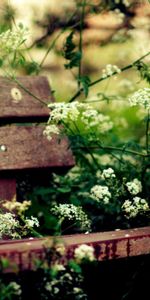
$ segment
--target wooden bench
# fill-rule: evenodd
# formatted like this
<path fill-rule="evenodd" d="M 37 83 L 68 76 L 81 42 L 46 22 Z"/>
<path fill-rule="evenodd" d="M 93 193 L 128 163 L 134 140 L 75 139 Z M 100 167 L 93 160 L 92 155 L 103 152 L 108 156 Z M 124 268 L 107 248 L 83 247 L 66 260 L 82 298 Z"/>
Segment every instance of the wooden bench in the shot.
<path fill-rule="evenodd" d="M 54 137 L 50 143 L 43 135 L 44 125 L 41 123 L 47 121 L 49 114 L 49 109 L 40 101 L 44 101 L 46 104 L 54 100 L 48 83 L 45 77 L 19 77 L 17 83 L 11 82 L 3 78 L 0 79 L 0 118 L 2 126 L 0 128 L 0 197 L 2 200 L 6 199 L 11 200 L 16 193 L 16 178 L 18 174 L 23 171 L 29 173 L 33 170 L 39 171 L 44 170 L 48 170 L 52 171 L 57 170 L 68 169 L 74 165 L 74 160 L 71 152 L 68 148 L 68 141 L 65 139 L 58 143 L 58 138 Z M 103 260 L 116 259 L 126 257 L 150 254 L 150 227 L 146 227 L 130 230 L 124 230 L 100 233 L 82 234 L 58 237 L 59 242 L 64 243 L 66 247 L 66 259 L 72 257 L 74 250 L 78 245 L 85 244 L 92 245 L 95 250 L 95 254 L 98 260 Z M 45 254 L 45 249 L 49 248 L 53 243 L 53 237 L 38 239 L 30 239 L 6 241 L 0 240 L 0 258 L 8 258 L 11 263 L 7 271 L 13 271 L 15 262 L 20 270 L 28 269 L 32 269 L 34 258 L 44 258 Z"/>
<path fill-rule="evenodd" d="M 49 110 L 47 105 L 50 101 L 54 101 L 47 79 L 39 76 L 35 77 L 30 77 L 26 76 L 24 77 L 19 77 L 16 82 L 10 81 L 4 78 L 0 78 L 0 122 L 2 126 L 0 128 L 0 199 L 5 200 L 9 200 L 13 198 L 16 193 L 16 178 L 21 172 L 25 171 L 29 173 L 34 170 L 49 170 L 54 171 L 57 169 L 66 169 L 72 167 L 74 164 L 74 160 L 71 152 L 68 148 L 68 142 L 66 138 L 60 141 L 55 137 L 49 142 L 45 136 L 44 138 L 43 131 L 45 126 L 41 123 L 47 121 L 49 116 Z"/>

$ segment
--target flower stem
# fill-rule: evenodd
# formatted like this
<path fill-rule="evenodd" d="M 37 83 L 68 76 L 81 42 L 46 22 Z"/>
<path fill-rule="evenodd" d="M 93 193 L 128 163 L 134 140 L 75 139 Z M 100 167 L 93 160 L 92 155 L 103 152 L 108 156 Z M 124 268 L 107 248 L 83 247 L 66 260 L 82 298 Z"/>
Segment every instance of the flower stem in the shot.
<path fill-rule="evenodd" d="M 148 155 L 149 153 L 149 125 L 150 121 L 149 123 L 150 117 L 150 110 L 148 110 L 147 118 L 146 125 L 146 151 Z"/>
<path fill-rule="evenodd" d="M 80 22 L 80 32 L 79 47 L 79 51 L 81 55 L 81 58 L 79 63 L 78 78 L 78 87 L 80 90 L 80 86 L 81 82 L 80 81 L 82 69 L 82 65 L 83 49 L 83 32 L 84 20 L 85 14 L 86 0 L 83 0 L 82 3 L 82 8 Z"/>
<path fill-rule="evenodd" d="M 127 153 L 143 157 L 148 157 L 150 156 L 149 152 L 148 154 L 146 154 L 136 151 L 128 149 L 121 148 L 117 147 L 109 146 L 88 146 L 89 149 L 97 150 L 99 149 L 109 151 L 115 151 Z M 79 148 L 84 149 L 85 147 L 83 146 L 82 148 L 82 146 Z M 76 147 L 73 147 L 73 149 L 76 149 Z"/>

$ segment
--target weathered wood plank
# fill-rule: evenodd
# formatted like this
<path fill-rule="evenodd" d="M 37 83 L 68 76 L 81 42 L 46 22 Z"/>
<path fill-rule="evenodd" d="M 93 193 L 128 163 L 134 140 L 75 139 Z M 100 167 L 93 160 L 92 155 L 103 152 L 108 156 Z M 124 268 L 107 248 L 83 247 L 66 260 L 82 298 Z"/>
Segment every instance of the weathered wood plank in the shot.
<path fill-rule="evenodd" d="M 57 237 L 58 243 L 63 243 L 66 247 L 66 259 L 73 258 L 74 253 L 74 249 L 78 246 L 82 244 L 87 244 L 93 246 L 95 250 L 96 258 L 101 261 L 106 260 L 116 259 L 135 256 L 150 254 L 150 227 L 142 227 L 144 228 L 106 232 L 87 234 L 78 234 L 67 236 Z M 35 258 L 44 258 L 45 253 L 45 249 L 53 245 L 53 236 L 48 238 L 38 239 L 29 239 L 14 241 L 0 241 L 0 258 L 5 258 L 10 259 L 11 263 L 9 267 L 6 271 L 13 271 L 14 265 L 15 263 L 19 269 L 31 269 L 35 266 L 33 262 Z"/>
<path fill-rule="evenodd" d="M 68 141 L 66 137 L 60 141 L 58 137 L 53 137 L 52 141 L 48 141 L 46 137 L 43 136 L 44 125 L 20 126 L 10 125 L 12 126 L 4 126 L 0 127 L 0 145 L 4 147 L 5 151 L 0 151 L 0 171 L 19 170 L 52 167 L 50 168 L 61 167 L 70 167 L 74 165 L 74 161 L 71 150 L 68 147 Z"/>
<path fill-rule="evenodd" d="M 31 117 L 38 117 L 40 118 L 49 116 L 49 110 L 46 105 L 39 101 L 41 100 L 47 104 L 54 100 L 51 92 L 49 84 L 46 77 L 38 76 L 22 76 L 17 78 L 17 80 L 20 84 L 20 85 L 3 77 L 0 77 L 0 119 L 7 119 Z M 20 86 L 24 86 L 30 93 L 30 94 Z M 33 98 L 32 94 L 39 98 L 37 99 Z"/>

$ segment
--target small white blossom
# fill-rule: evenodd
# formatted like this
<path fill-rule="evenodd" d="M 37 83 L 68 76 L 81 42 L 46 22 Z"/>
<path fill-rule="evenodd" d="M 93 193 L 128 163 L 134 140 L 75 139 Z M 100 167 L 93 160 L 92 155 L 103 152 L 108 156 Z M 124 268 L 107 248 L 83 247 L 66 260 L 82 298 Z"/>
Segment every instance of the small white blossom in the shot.
<path fill-rule="evenodd" d="M 52 286 L 51 282 L 46 282 L 45 286 L 45 290 L 49 292 L 52 292 Z"/>
<path fill-rule="evenodd" d="M 74 254 L 75 259 L 79 262 L 83 260 L 84 259 L 89 259 L 87 260 L 91 261 L 95 260 L 94 252 L 94 248 L 91 246 L 84 244 L 83 244 L 79 246 L 75 249 Z"/>
<path fill-rule="evenodd" d="M 92 198 L 97 201 L 100 202 L 101 200 L 104 204 L 108 204 L 111 197 L 111 192 L 110 194 L 109 190 L 107 186 L 98 185 L 94 185 L 96 186 L 93 186 L 90 192 L 91 194 L 91 198 Z"/>
<path fill-rule="evenodd" d="M 65 268 L 63 264 L 54 263 L 56 264 L 53 265 L 53 269 L 57 271 L 65 271 Z"/>
<path fill-rule="evenodd" d="M 39 223 L 38 219 L 32 216 L 31 217 L 30 219 L 28 218 L 25 219 L 26 226 L 29 228 L 35 227 L 33 226 L 39 227 Z"/>
<path fill-rule="evenodd" d="M 116 176 L 113 169 L 111 168 L 107 168 L 109 169 L 104 169 L 101 175 L 102 179 L 104 179 L 115 178 Z"/>
<path fill-rule="evenodd" d="M 129 192 L 133 195 L 136 195 L 142 191 L 142 185 L 140 181 L 136 178 L 134 179 L 132 180 L 134 181 L 128 182 L 126 184 L 127 188 Z"/>
<path fill-rule="evenodd" d="M 53 125 L 47 125 L 43 132 L 43 135 L 46 136 L 49 141 L 51 141 L 52 137 L 52 134 L 57 134 L 57 136 L 60 132 L 59 129 L 56 125 L 52 124 Z"/>
<path fill-rule="evenodd" d="M 123 4 L 127 7 L 131 6 L 130 5 L 130 2 L 127 0 L 123 0 Z"/>
<path fill-rule="evenodd" d="M 136 92 L 129 98 L 129 102 L 131 106 L 134 106 L 139 105 L 145 108 L 146 109 L 150 109 L 150 88 L 142 88 L 144 89 L 140 89 Z"/>
<path fill-rule="evenodd" d="M 105 66 L 107 67 L 106 68 L 102 70 L 102 78 L 107 78 L 108 76 L 112 76 L 114 72 L 119 73 L 117 74 L 121 73 L 121 70 L 118 66 L 109 64 Z"/>

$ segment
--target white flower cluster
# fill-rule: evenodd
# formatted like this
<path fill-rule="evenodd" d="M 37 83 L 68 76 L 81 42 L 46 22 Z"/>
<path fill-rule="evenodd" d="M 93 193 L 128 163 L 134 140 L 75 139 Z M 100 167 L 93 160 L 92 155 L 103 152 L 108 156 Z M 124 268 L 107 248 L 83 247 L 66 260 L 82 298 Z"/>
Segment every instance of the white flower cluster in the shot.
<path fill-rule="evenodd" d="M 109 64 L 105 66 L 107 67 L 106 68 L 102 70 L 102 78 L 108 78 L 106 77 L 111 76 L 115 73 L 119 74 L 120 72 L 121 74 L 121 70 L 118 66 L 110 64 Z"/>
<path fill-rule="evenodd" d="M 60 219 L 64 220 L 67 219 L 70 221 L 72 221 L 75 223 L 80 224 L 80 229 L 83 231 L 90 231 L 91 229 L 91 221 L 89 220 L 87 215 L 83 210 L 81 206 L 76 206 L 72 204 L 58 204 L 60 205 L 55 205 L 51 210 L 52 213 Z"/>
<path fill-rule="evenodd" d="M 122 208 L 127 218 L 133 218 L 137 216 L 140 212 L 145 212 L 149 210 L 149 206 L 146 200 L 139 197 L 135 197 L 134 196 L 133 201 L 127 200 L 125 200 L 124 204 L 123 202 Z"/>
<path fill-rule="evenodd" d="M 10 291 L 12 291 L 14 295 L 19 296 L 20 296 L 22 292 L 21 287 L 19 284 L 13 281 L 11 282 L 10 282 L 8 286 Z"/>
<path fill-rule="evenodd" d="M 144 89 L 140 89 L 136 92 L 129 98 L 129 102 L 131 106 L 133 106 L 140 105 L 140 106 L 145 108 L 146 109 L 150 109 L 150 88 L 142 88 Z"/>
<path fill-rule="evenodd" d="M 31 216 L 30 220 L 29 218 L 26 218 L 25 221 L 26 227 L 30 229 L 30 228 L 35 227 L 33 226 L 39 227 L 39 222 L 37 218 L 32 216 Z"/>
<path fill-rule="evenodd" d="M 66 295 L 65 293 L 66 299 L 87 299 L 87 295 L 84 292 L 81 286 L 83 281 L 83 276 L 80 274 L 74 271 L 73 268 L 69 269 L 66 267 L 62 265 L 58 265 L 58 268 L 55 263 L 55 265 L 51 267 L 51 270 L 53 270 L 55 275 L 56 276 L 52 278 L 46 282 L 45 287 L 46 293 L 47 291 L 48 292 L 51 299 L 56 299 L 56 297 L 60 299 L 62 298 L 62 287 L 65 287 Z M 46 294 L 46 299 L 48 299 L 49 299 L 49 297 L 47 298 L 47 293 Z M 46 276 L 44 279 L 46 280 Z"/>
<path fill-rule="evenodd" d="M 27 210 L 28 210 L 31 205 L 31 201 L 23 200 L 25 201 L 21 202 L 16 201 L 16 200 L 15 196 L 11 201 L 4 201 L 6 202 L 2 203 L 2 206 L 11 212 L 15 211 L 16 212 L 20 215 L 21 215 Z"/>
<path fill-rule="evenodd" d="M 104 169 L 101 175 L 101 178 L 104 179 L 111 179 L 109 178 L 113 179 L 111 178 L 116 178 L 116 176 L 114 170 L 111 168 L 107 168 L 109 169 Z"/>
<path fill-rule="evenodd" d="M 140 181 L 136 178 L 134 179 L 132 180 L 134 181 L 128 182 L 127 181 L 126 186 L 128 190 L 130 193 L 130 194 L 135 195 L 136 195 L 142 191 L 142 185 Z"/>
<path fill-rule="evenodd" d="M 131 6 L 130 5 L 130 2 L 127 0 L 122 0 L 122 3 L 127 7 Z M 121 1 L 119 0 L 115 0 L 116 5 L 117 4 L 120 4 Z"/>
<path fill-rule="evenodd" d="M 111 192 L 110 194 L 109 190 L 107 186 L 98 185 L 94 185 L 96 186 L 93 186 L 90 192 L 90 194 L 91 198 L 97 201 L 98 202 L 102 201 L 104 204 L 108 204 L 111 197 Z"/>
<path fill-rule="evenodd" d="M 6 31 L 1 33 L 0 36 L 0 46 L 1 44 L 0 51 L 0 55 L 4 57 L 12 52 L 16 51 L 21 45 L 25 39 L 27 33 L 27 29 L 26 29 L 21 26 L 16 29 L 10 30 L 10 29 Z"/>
<path fill-rule="evenodd" d="M 80 109 L 85 108 L 85 104 L 80 103 L 77 101 L 70 103 L 61 102 L 59 103 L 50 103 L 48 106 L 48 107 L 53 110 L 50 113 L 50 117 L 48 123 L 51 123 L 51 121 L 55 121 L 56 123 L 57 124 L 62 121 L 64 121 L 64 122 L 69 120 L 73 121 L 77 121 L 78 118 L 80 114 Z"/>
<path fill-rule="evenodd" d="M 113 128 L 113 122 L 111 122 L 109 116 L 106 116 L 93 109 L 91 109 L 84 111 L 82 114 L 81 119 L 83 123 L 86 127 L 88 129 L 89 129 L 96 126 L 98 129 L 100 133 L 105 133 Z"/>
<path fill-rule="evenodd" d="M 70 103 L 61 102 L 59 103 L 51 103 L 47 106 L 51 109 L 49 118 L 48 123 L 43 133 L 50 141 L 51 137 L 52 133 L 57 134 L 61 133 L 57 126 L 60 124 L 65 125 L 67 130 L 71 129 L 71 133 L 75 133 L 77 132 L 81 134 L 86 132 L 84 131 L 90 131 L 88 130 L 92 129 L 92 131 L 97 132 L 103 134 L 112 129 L 113 125 L 113 124 L 112 120 L 111 122 L 109 116 L 106 116 L 94 109 L 89 105 L 84 103 L 79 103 L 77 100 L 76 102 Z M 79 129 L 78 127 L 79 124 Z"/>
<path fill-rule="evenodd" d="M 15 215 L 11 213 L 7 213 L 3 214 L 1 212 L 0 217 L 0 238 L 3 238 L 4 236 L 15 237 L 14 235 L 14 231 L 19 227 L 19 223 L 17 219 L 16 221 Z"/>
<path fill-rule="evenodd" d="M 79 246 L 75 249 L 74 253 L 74 257 L 77 262 L 81 262 L 83 259 L 87 259 L 87 260 L 91 261 L 95 260 L 94 252 L 94 248 L 91 246 L 84 244 L 83 244 Z"/>
<path fill-rule="evenodd" d="M 59 129 L 56 125 L 52 124 L 53 125 L 47 125 L 44 130 L 43 133 L 44 137 L 45 135 L 49 141 L 52 139 L 52 134 L 57 134 L 57 136 L 60 132 Z"/>

